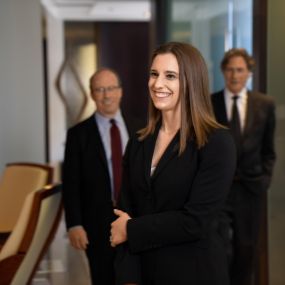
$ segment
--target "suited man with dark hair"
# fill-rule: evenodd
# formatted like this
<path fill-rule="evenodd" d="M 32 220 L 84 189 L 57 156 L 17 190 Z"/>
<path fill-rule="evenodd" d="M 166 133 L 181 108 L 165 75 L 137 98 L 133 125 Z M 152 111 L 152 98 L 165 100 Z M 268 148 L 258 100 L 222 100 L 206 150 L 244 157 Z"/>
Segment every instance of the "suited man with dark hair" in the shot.
<path fill-rule="evenodd" d="M 121 153 L 123 153 L 130 134 L 134 133 L 139 127 L 134 120 L 126 122 L 120 111 L 120 104 L 122 96 L 122 89 L 118 74 L 114 71 L 108 68 L 102 68 L 96 72 L 90 79 L 91 98 L 96 102 L 96 112 L 89 118 L 73 127 L 68 130 L 66 143 L 65 156 L 63 168 L 63 198 L 68 235 L 71 245 L 78 250 L 85 250 L 88 258 L 92 280 L 92 284 L 99 285 L 114 285 L 113 264 L 114 251 L 109 244 L 110 225 L 114 218 L 113 213 L 113 209 L 117 189 L 120 182 L 116 177 L 118 176 L 113 168 L 114 158 L 112 147 L 112 129 L 114 124 L 120 139 L 120 147 Z"/>
<path fill-rule="evenodd" d="M 261 216 L 261 206 L 265 197 L 264 193 L 270 186 L 275 158 L 274 141 L 275 119 L 275 109 L 273 99 L 258 92 L 254 92 L 247 90 L 246 85 L 254 66 L 254 59 L 243 49 L 238 49 L 234 48 L 225 53 L 224 57 L 221 63 L 221 69 L 223 73 L 225 82 L 225 89 L 212 95 L 212 101 L 216 118 L 218 122 L 227 126 L 231 129 L 233 135 L 236 143 L 238 158 L 236 172 L 227 203 L 225 221 L 230 221 L 230 226 L 231 230 L 224 228 L 226 233 L 233 233 L 231 241 L 233 254 L 230 271 L 232 285 L 247 285 L 251 283 L 256 253 Z"/>

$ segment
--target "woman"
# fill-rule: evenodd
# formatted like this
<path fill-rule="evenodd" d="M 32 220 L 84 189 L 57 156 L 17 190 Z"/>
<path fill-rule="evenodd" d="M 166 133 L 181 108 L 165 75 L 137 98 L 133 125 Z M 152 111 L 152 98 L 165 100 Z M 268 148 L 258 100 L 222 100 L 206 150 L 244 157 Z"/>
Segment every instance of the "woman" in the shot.
<path fill-rule="evenodd" d="M 118 246 L 116 266 L 118 284 L 195 285 L 228 285 L 228 279 L 225 248 L 217 232 L 218 217 L 228 192 L 234 173 L 236 160 L 234 143 L 229 132 L 216 122 L 213 115 L 208 88 L 207 68 L 203 58 L 197 49 L 188 44 L 172 42 L 161 46 L 155 51 L 152 60 L 149 81 L 150 102 L 148 124 L 138 135 L 130 140 L 125 154 L 123 180 L 119 208 L 114 213 L 119 217 L 112 224 L 110 241 L 112 246 Z"/>

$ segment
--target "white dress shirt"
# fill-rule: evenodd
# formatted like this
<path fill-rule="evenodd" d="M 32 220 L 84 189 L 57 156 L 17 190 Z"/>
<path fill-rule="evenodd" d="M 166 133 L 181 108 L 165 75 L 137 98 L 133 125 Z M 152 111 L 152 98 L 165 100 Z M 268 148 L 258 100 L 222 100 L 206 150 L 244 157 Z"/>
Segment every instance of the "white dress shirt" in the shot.
<path fill-rule="evenodd" d="M 247 104 L 248 95 L 247 94 L 247 90 L 248 89 L 244 88 L 240 92 L 236 94 L 233 93 L 227 89 L 224 90 L 224 94 L 226 109 L 227 117 L 229 121 L 231 121 L 232 113 L 232 107 L 234 102 L 233 97 L 233 96 L 238 95 L 239 97 L 237 100 L 237 107 L 239 112 L 241 131 L 243 131 L 244 130 L 246 118 Z"/>

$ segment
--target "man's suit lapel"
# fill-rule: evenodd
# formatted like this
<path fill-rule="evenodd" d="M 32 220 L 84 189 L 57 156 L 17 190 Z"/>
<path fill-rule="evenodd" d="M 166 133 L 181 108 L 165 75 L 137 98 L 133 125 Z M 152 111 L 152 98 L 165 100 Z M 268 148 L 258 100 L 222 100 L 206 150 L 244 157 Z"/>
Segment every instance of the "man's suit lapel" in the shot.
<path fill-rule="evenodd" d="M 251 130 L 254 126 L 254 115 L 256 112 L 256 108 L 258 108 L 258 104 L 254 103 L 255 99 L 254 93 L 247 91 L 248 92 L 246 116 L 244 128 L 242 134 L 241 149 L 248 135 L 250 135 Z M 220 123 L 226 126 L 229 126 L 229 123 L 226 112 L 225 101 L 224 96 L 225 96 L 223 91 L 221 91 L 217 97 L 216 105 L 218 111 L 216 115 Z"/>
<path fill-rule="evenodd" d="M 255 98 L 253 93 L 248 91 L 247 106 L 245 123 L 243 135 L 244 140 L 254 127 L 254 119 L 255 109 L 258 108 L 258 104 L 255 104 L 254 102 Z"/>
<path fill-rule="evenodd" d="M 224 91 L 220 91 L 217 95 L 215 104 L 216 108 L 216 114 L 217 121 L 226 126 L 229 126 L 229 121 L 227 117 L 225 101 L 224 95 Z"/>

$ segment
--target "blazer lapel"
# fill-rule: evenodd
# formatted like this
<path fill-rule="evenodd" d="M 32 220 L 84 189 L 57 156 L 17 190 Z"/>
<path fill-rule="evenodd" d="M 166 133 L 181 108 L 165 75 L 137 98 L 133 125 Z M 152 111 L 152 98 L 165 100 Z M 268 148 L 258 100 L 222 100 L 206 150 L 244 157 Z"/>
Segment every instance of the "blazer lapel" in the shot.
<path fill-rule="evenodd" d="M 176 156 L 177 156 L 179 145 L 179 135 L 180 133 L 179 130 L 167 147 L 165 151 L 160 159 L 156 168 L 151 178 L 154 179 L 156 178 L 171 160 L 173 158 Z"/>
<path fill-rule="evenodd" d="M 143 146 L 143 150 L 144 168 L 144 172 L 145 178 L 149 187 L 150 187 L 151 172 L 151 168 L 152 158 L 156 141 L 158 135 L 159 129 L 161 124 L 159 123 L 156 128 L 154 134 L 149 136 L 144 140 Z"/>
<path fill-rule="evenodd" d="M 179 139 L 179 136 L 180 132 L 178 132 L 167 147 L 164 153 L 160 159 L 157 165 L 155 170 L 151 177 L 151 166 L 154 149 L 158 134 L 161 124 L 161 122 L 159 122 L 156 127 L 154 134 L 148 137 L 144 140 L 144 172 L 145 178 L 150 188 L 151 183 L 151 179 L 152 179 L 156 178 L 159 174 L 165 167 L 171 159 L 177 155 Z"/>

